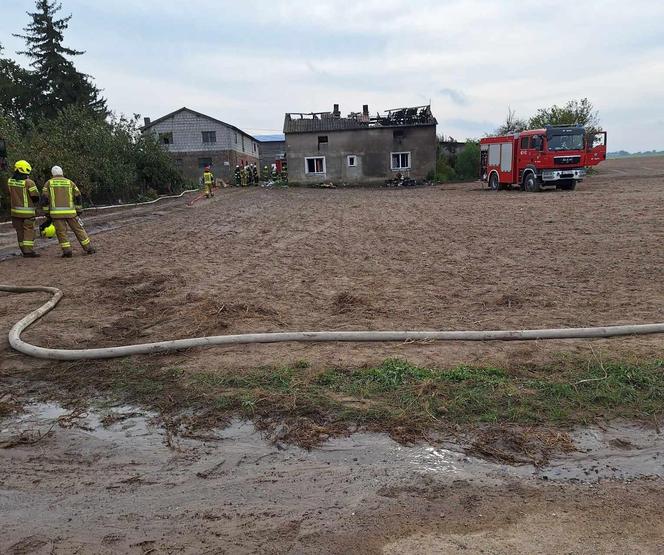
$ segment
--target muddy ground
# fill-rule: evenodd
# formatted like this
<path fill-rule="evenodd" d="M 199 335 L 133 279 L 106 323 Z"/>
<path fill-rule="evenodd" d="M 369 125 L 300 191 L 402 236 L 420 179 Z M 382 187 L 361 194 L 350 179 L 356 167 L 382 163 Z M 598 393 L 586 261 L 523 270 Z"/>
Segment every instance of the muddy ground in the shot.
<path fill-rule="evenodd" d="M 664 303 L 664 158 L 608 161 L 573 193 L 490 193 L 474 183 L 404 190 L 231 189 L 187 208 L 185 199 L 114 215 L 92 215 L 88 221 L 99 254 L 63 261 L 54 242 L 47 242 L 39 260 L 8 257 L 0 265 L 0 283 L 55 285 L 66 293 L 60 306 L 24 336 L 39 345 L 64 347 L 103 346 L 203 335 L 257 331 L 383 329 L 494 329 L 661 322 Z M 377 437 L 350 436 L 309 452 L 266 443 L 250 431 L 190 444 L 159 433 L 134 434 L 135 422 L 110 423 L 114 434 L 100 439 L 97 426 L 63 428 L 55 417 L 29 422 L 14 415 L 0 423 L 5 448 L 0 450 L 0 551 L 12 553 L 313 552 L 657 553 L 661 549 L 663 497 L 660 450 L 652 451 L 657 468 L 641 466 L 626 475 L 621 469 L 641 450 L 639 440 L 616 437 L 615 449 L 627 448 L 631 455 L 621 462 L 609 456 L 606 463 L 619 469 L 596 483 L 585 472 L 562 481 L 503 467 L 461 466 L 460 474 L 395 461 L 396 444 L 368 447 Z M 427 365 L 492 364 L 503 368 L 544 363 L 571 356 L 640 361 L 662 357 L 661 336 L 606 340 L 516 343 L 344 344 L 262 345 L 190 351 L 157 358 L 160 365 L 175 365 L 187 372 L 234 371 L 306 360 L 311 367 L 372 365 L 394 355 Z M 20 404 L 54 390 L 47 374 L 62 367 L 25 358 L 9 350 L 5 333 L 0 340 L 0 379 Z M 17 318 L 43 302 L 43 295 L 0 296 L 0 329 L 7 331 Z M 0 228 L 0 256 L 15 250 L 6 228 Z M 342 459 L 325 457 L 340 442 Z"/>
<path fill-rule="evenodd" d="M 4 437 L 23 438 L 24 443 L 0 451 L 2 474 L 0 480 L 0 552 L 5 553 L 422 553 L 569 553 L 661 553 L 664 509 L 662 455 L 664 440 L 659 434 L 626 424 L 605 428 L 591 428 L 575 435 L 579 453 L 552 461 L 549 467 L 507 466 L 469 456 L 453 445 L 403 447 L 383 435 L 365 433 L 332 440 L 312 451 L 265 441 L 249 423 L 236 422 L 222 431 L 209 431 L 204 438 L 171 438 L 138 409 L 126 406 L 73 414 L 53 404 L 28 406 L 25 414 L 0 424 Z"/>

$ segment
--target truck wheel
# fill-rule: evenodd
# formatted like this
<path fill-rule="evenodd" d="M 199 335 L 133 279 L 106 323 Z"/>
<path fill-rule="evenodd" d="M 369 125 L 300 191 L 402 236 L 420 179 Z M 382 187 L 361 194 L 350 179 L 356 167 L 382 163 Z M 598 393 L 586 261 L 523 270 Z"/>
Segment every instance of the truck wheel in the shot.
<path fill-rule="evenodd" d="M 539 192 L 541 189 L 540 184 L 537 180 L 533 173 L 528 173 L 524 181 L 524 189 L 529 192 Z"/>
<path fill-rule="evenodd" d="M 568 181 L 561 182 L 559 186 L 560 189 L 563 190 L 570 191 L 575 189 L 576 185 L 576 181 L 574 180 L 566 180 Z"/>
<path fill-rule="evenodd" d="M 500 190 L 500 186 L 499 179 L 497 174 L 493 173 L 490 177 L 489 180 L 489 188 L 494 191 L 496 191 Z"/>

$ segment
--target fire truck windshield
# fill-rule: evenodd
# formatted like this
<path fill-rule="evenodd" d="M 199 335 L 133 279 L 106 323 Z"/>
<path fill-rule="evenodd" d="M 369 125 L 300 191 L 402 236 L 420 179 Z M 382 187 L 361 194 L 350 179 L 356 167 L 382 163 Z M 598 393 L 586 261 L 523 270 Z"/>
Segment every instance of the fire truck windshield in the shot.
<path fill-rule="evenodd" d="M 584 136 L 581 134 L 570 135 L 552 135 L 548 137 L 548 151 L 584 150 Z"/>

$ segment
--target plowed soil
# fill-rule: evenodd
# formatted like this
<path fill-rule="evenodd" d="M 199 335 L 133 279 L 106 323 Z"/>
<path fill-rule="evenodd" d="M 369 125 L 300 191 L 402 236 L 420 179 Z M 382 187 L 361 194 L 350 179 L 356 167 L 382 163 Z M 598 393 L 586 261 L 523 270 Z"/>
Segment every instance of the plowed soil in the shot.
<path fill-rule="evenodd" d="M 57 244 L 52 239 L 38 260 L 12 258 L 0 263 L 0 283 L 56 285 L 66 293 L 63 303 L 25 336 L 40 345 L 67 347 L 104 346 L 216 334 L 301 330 L 357 330 L 498 329 L 585 326 L 662 321 L 664 299 L 664 157 L 608 161 L 575 191 L 531 194 L 512 192 L 491 193 L 475 183 L 413 189 L 278 189 L 228 189 L 189 208 L 183 200 L 122 215 L 93 216 L 89 222 L 99 254 L 60 260 Z M 650 357 L 661 353 L 661 336 L 607 340 L 494 343 L 368 344 L 293 344 L 242 346 L 196 351 L 185 364 L 195 369 L 252 367 L 306 360 L 315 366 L 358 365 L 398 355 L 420 364 L 450 365 L 461 363 L 508 365 L 544 362 L 565 353 L 599 353 L 605 357 Z M 0 329 L 8 329 L 17 318 L 42 301 L 41 295 L 3 296 L 0 312 Z M 3 339 L 0 348 L 4 360 L 17 360 Z M 13 237 L 7 235 L 3 245 L 12 246 Z"/>

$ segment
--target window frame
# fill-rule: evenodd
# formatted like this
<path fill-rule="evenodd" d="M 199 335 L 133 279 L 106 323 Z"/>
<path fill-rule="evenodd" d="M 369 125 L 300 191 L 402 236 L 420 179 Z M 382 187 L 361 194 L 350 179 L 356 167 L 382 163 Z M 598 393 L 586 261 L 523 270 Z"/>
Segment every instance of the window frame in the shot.
<path fill-rule="evenodd" d="M 217 143 L 216 130 L 211 130 L 213 131 L 201 131 L 202 135 L 202 143 L 205 144 L 215 144 Z M 208 139 L 213 136 L 214 140 L 206 140 L 206 136 Z"/>
<path fill-rule="evenodd" d="M 520 150 L 528 150 L 532 148 L 532 140 L 531 136 L 523 136 L 525 137 L 521 137 L 519 145 L 520 146 Z M 526 142 L 526 146 L 523 145 L 524 139 Z"/>
<path fill-rule="evenodd" d="M 158 132 L 158 140 L 159 144 L 169 146 L 174 144 L 174 135 L 172 131 L 168 132 Z M 166 138 L 170 138 L 170 142 L 164 142 L 165 137 Z"/>
<path fill-rule="evenodd" d="M 317 175 L 326 175 L 326 156 L 309 156 L 304 158 L 304 171 L 305 175 L 310 175 L 308 176 Z M 322 160 L 322 172 L 309 172 L 308 167 L 308 160 Z"/>
<path fill-rule="evenodd" d="M 357 155 L 351 154 L 352 155 L 347 155 L 346 160 L 347 158 L 347 167 L 353 167 L 351 168 L 357 167 Z M 351 165 L 351 158 L 353 159 L 353 163 Z"/>
<path fill-rule="evenodd" d="M 409 170 L 412 168 L 412 156 L 411 151 L 399 151 L 395 152 L 390 152 L 390 167 L 392 171 L 396 171 Z M 394 156 L 396 155 L 400 156 L 404 155 L 408 155 L 408 165 L 404 166 L 394 167 Z M 401 163 L 401 158 L 400 161 Z"/>

